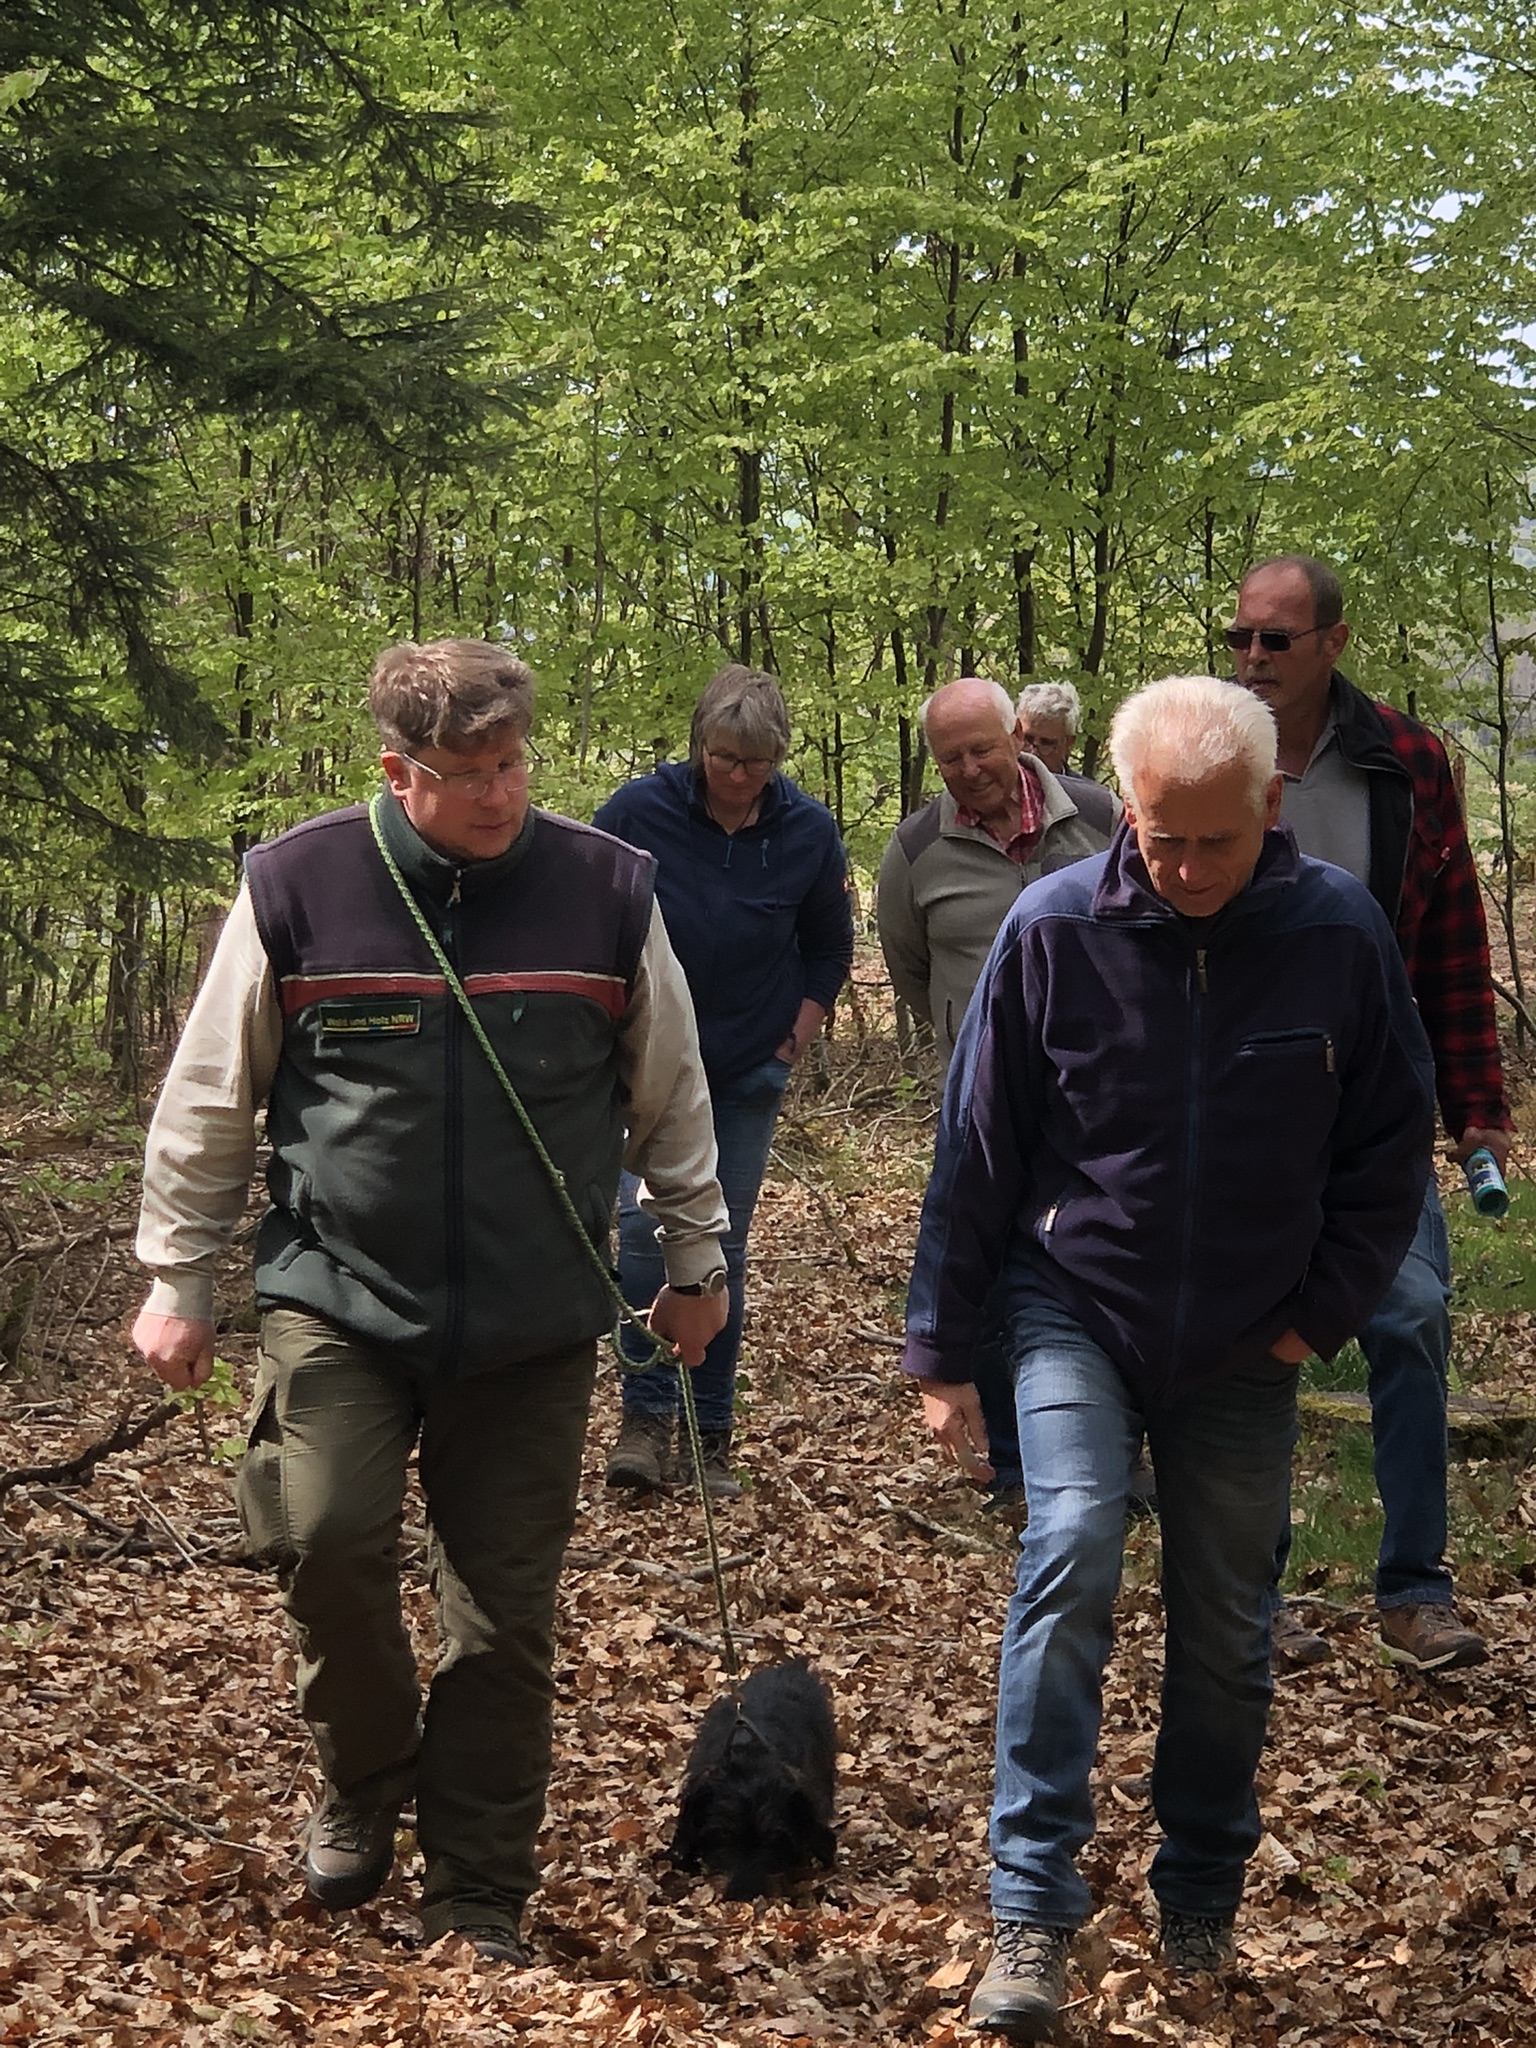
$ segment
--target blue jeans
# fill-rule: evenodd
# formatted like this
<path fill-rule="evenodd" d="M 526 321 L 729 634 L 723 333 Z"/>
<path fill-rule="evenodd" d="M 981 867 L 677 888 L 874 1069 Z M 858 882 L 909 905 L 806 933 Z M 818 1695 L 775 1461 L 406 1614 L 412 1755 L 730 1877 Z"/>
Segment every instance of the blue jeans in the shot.
<path fill-rule="evenodd" d="M 700 1429 L 713 1433 L 731 1430 L 736 1369 L 742 1334 L 747 1238 L 768 1159 L 776 1121 L 791 1069 L 774 1057 L 727 1084 L 711 1088 L 719 1177 L 730 1222 L 721 1244 L 729 1276 L 728 1320 L 708 1346 L 703 1365 L 693 1371 L 693 1387 Z M 665 1282 L 665 1268 L 653 1221 L 637 1206 L 638 1179 L 626 1172 L 621 1179 L 619 1202 L 619 1278 L 625 1300 L 638 1309 L 648 1308 Z M 624 1415 L 673 1416 L 681 1398 L 676 1366 L 659 1364 L 648 1371 L 624 1373 L 622 1395 Z M 625 1357 L 638 1361 L 647 1355 L 643 1341 L 625 1325 L 620 1342 Z"/>
<path fill-rule="evenodd" d="M 1385 1516 L 1374 1590 L 1380 1607 L 1452 1603 L 1455 1587 L 1443 1559 L 1447 1540 L 1447 1392 L 1450 1339 L 1450 1266 L 1447 1228 L 1435 1184 L 1430 1180 L 1415 1238 L 1383 1302 L 1358 1338 L 1368 1365 L 1376 1485 Z M 1291 1542 L 1288 1510 L 1276 1557 L 1276 1584 L 1283 1576 Z"/>
<path fill-rule="evenodd" d="M 972 1357 L 973 1374 L 988 1436 L 989 1460 L 994 1470 L 992 1491 L 1019 1486 L 1022 1482 L 1011 1370 L 1009 1364 L 1003 1323 L 996 1290 L 988 1304 L 986 1321 Z"/>
<path fill-rule="evenodd" d="M 1143 1429 L 1157 1470 L 1162 1536 L 1165 1667 L 1152 1781 L 1153 1804 L 1164 1838 L 1150 1870 L 1151 1888 L 1165 1909 L 1208 1916 L 1230 1916 L 1241 1896 L 1244 1867 L 1262 1833 L 1253 1785 L 1271 1698 L 1268 1591 L 1277 1516 L 1285 1510 L 1296 1427 L 1296 1372 L 1277 1361 L 1222 1378 L 1169 1406 L 1145 1408 L 1107 1356 L 1064 1309 L 1036 1295 L 1010 1317 L 1008 1332 L 1029 1513 L 1002 1645 L 991 1839 L 995 1915 L 1072 1929 L 1088 1915 L 1092 1901 L 1074 1860 L 1095 1827 L 1089 1781 L 1100 1730 L 1103 1674 L 1111 1651 L 1113 1608 L 1121 1574 L 1128 1480 Z"/>

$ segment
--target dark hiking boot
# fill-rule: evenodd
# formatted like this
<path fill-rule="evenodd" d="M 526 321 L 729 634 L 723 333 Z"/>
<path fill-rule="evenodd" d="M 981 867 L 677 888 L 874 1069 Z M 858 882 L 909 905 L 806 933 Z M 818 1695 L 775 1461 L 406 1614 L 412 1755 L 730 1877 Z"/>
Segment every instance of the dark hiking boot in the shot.
<path fill-rule="evenodd" d="M 1461 1669 L 1485 1663 L 1489 1652 L 1483 1636 L 1462 1624 L 1452 1604 L 1407 1604 L 1379 1610 L 1377 1644 L 1390 1660 L 1427 1672 Z"/>
<path fill-rule="evenodd" d="M 1272 1669 L 1284 1672 L 1311 1668 L 1331 1660 L 1334 1654 L 1332 1646 L 1322 1635 L 1307 1627 L 1290 1603 L 1282 1603 L 1272 1616 L 1270 1660 Z"/>
<path fill-rule="evenodd" d="M 455 1928 L 454 1932 L 471 1945 L 478 1957 L 485 1961 L 508 1965 L 519 1970 L 532 1968 L 534 1958 L 517 1928 L 498 1925 L 467 1925 Z"/>
<path fill-rule="evenodd" d="M 1232 1964 L 1236 1955 L 1232 1918 L 1224 1916 L 1199 1916 L 1163 1909 L 1160 1921 L 1160 1945 L 1164 1961 L 1176 1976 L 1186 1977 L 1220 1972 Z"/>
<path fill-rule="evenodd" d="M 1063 1998 L 1071 1930 L 1028 1922 L 995 1920 L 993 1952 L 969 2002 L 968 2019 L 971 2027 L 1002 2034 L 1011 2040 L 1032 2043 L 1050 2041 Z"/>
<path fill-rule="evenodd" d="M 669 1418 L 640 1413 L 624 1416 L 618 1438 L 606 1468 L 606 1485 L 642 1491 L 656 1491 L 668 1482 L 672 1423 Z"/>
<path fill-rule="evenodd" d="M 307 1828 L 304 1870 L 308 1894 L 331 1911 L 359 1906 L 375 1895 L 392 1869 L 398 1806 L 348 1798 L 328 1787 Z"/>
<path fill-rule="evenodd" d="M 731 1469 L 731 1432 L 727 1430 L 699 1430 L 698 1445 L 705 1454 L 705 1483 L 712 1501 L 739 1501 L 741 1497 L 741 1484 Z M 682 1463 L 692 1478 L 692 1461 L 685 1447 L 682 1451 Z"/>

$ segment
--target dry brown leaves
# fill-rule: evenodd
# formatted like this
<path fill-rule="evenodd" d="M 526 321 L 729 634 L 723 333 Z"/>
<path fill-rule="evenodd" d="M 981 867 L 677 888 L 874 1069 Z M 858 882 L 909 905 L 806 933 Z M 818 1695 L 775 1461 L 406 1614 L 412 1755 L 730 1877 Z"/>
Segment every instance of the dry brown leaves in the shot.
<path fill-rule="evenodd" d="M 673 1630 L 712 1635 L 699 1512 L 690 1498 L 630 1506 L 600 1482 L 617 1396 L 605 1381 L 565 1587 L 556 1770 L 531 1930 L 541 1963 L 521 1977 L 478 1965 L 459 1942 L 415 1948 L 411 1843 L 376 1903 L 333 1920 L 304 1901 L 294 1845 L 315 1784 L 306 1740 L 291 1711 L 291 1658 L 267 1578 L 239 1563 L 229 1481 L 188 1420 L 102 1469 L 87 1492 L 55 1499 L 19 1488 L 0 1507 L 0 1697 L 11 1765 L 0 1795 L 0 2043 L 213 2046 L 217 2044 L 630 2044 L 947 2042 L 964 2036 L 964 2001 L 986 1946 L 986 1839 L 995 1653 L 1009 1581 L 1010 1538 L 930 1456 L 889 1345 L 916 1217 L 923 1120 L 899 1093 L 854 1076 L 829 1112 L 802 1097 L 786 1139 L 801 1179 L 771 1181 L 759 1212 L 743 1456 L 754 1486 L 720 1521 L 749 1660 L 810 1653 L 833 1685 L 842 1733 L 839 1867 L 826 1881 L 753 1909 L 673 1873 L 664 1857 L 683 1760 L 720 1664 Z M 1432 1684 L 1380 1667 L 1364 1609 L 1338 1619 L 1336 1663 L 1282 1684 L 1260 1788 L 1267 1832 L 1240 1923 L 1241 1969 L 1227 1987 L 1178 1988 L 1154 1960 L 1144 1873 L 1156 1836 L 1145 1795 L 1160 1665 L 1155 1529 L 1133 1532 L 1098 1775 L 1100 1830 L 1084 1861 L 1102 1909 L 1077 1944 L 1068 2037 L 1084 2042 L 1328 2048 L 1423 2042 L 1477 2048 L 1536 2040 L 1536 1805 L 1532 1594 L 1489 1578 L 1470 1610 L 1497 1643 L 1488 1669 Z M 121 1341 L 107 1329 L 68 1384 L 15 1389 L 0 1420 L 0 1465 L 41 1462 L 106 1431 L 132 1373 Z M 426 1669 L 433 1631 L 417 1542 L 408 1592 Z M 93 1297 L 127 1306 L 137 1283 L 126 1264 Z"/>

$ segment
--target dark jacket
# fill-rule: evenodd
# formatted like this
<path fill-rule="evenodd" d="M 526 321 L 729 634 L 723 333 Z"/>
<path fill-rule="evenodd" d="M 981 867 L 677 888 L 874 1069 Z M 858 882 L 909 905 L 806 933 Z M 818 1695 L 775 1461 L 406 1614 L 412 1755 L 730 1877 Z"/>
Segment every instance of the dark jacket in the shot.
<path fill-rule="evenodd" d="M 446 1375 L 486 1370 L 584 1342 L 611 1326 L 613 1309 L 513 1112 L 380 857 L 360 805 L 307 822 L 251 852 L 246 865 L 252 904 L 283 1009 L 283 1048 L 267 1107 L 272 1207 L 257 1235 L 256 1286 L 259 1304 L 297 1306 L 385 1347 L 411 1370 Z M 458 864 L 425 845 L 387 794 L 383 812 L 387 841 L 557 1166 L 593 1245 L 606 1249 L 625 1132 L 617 1039 L 650 923 L 653 862 L 577 823 L 534 810 L 516 843 L 498 859 Z"/>
<path fill-rule="evenodd" d="M 1287 827 L 1268 832 L 1252 882 L 1220 915 L 1198 929 L 1153 892 L 1133 836 L 1122 826 L 1109 851 L 1031 886 L 1004 924 L 972 1003 L 951 1068 L 908 1304 L 907 1372 L 964 1382 L 992 1281 L 1044 1288 L 1074 1316 L 1148 1400 L 1167 1400 L 1213 1374 L 1259 1359 L 1289 1326 L 1329 1356 L 1372 1314 L 1412 1240 L 1427 1179 L 1433 1130 L 1430 1058 L 1389 928 L 1364 889 L 1340 869 L 1302 858 Z"/>
<path fill-rule="evenodd" d="M 831 813 L 780 773 L 765 787 L 757 820 L 728 835 L 710 816 L 688 763 L 668 763 L 624 785 L 595 813 L 594 826 L 652 854 L 658 863 L 656 897 L 693 997 L 703 1063 L 711 1084 L 724 1084 L 770 1059 L 792 1028 L 802 999 L 809 997 L 829 1010 L 852 965 L 853 935 L 846 857 Z"/>
<path fill-rule="evenodd" d="M 1437 1092 L 1447 1131 L 1457 1140 L 1468 1126 L 1508 1129 L 1512 1122 L 1504 1093 L 1486 924 L 1480 885 L 1445 750 L 1424 726 L 1388 705 L 1372 701 L 1337 671 L 1332 679 L 1332 706 L 1341 754 L 1368 775 L 1370 888 L 1395 930 L 1434 1056 Z"/>

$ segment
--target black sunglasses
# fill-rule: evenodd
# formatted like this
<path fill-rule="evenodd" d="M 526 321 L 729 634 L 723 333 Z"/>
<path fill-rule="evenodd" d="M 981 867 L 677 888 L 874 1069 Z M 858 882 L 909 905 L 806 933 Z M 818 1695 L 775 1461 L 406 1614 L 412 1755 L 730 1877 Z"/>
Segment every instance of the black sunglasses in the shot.
<path fill-rule="evenodd" d="M 1297 640 L 1328 630 L 1327 626 L 1319 626 L 1297 633 L 1282 629 L 1267 629 L 1237 625 L 1224 628 L 1224 638 L 1229 649 L 1239 653 L 1247 651 L 1256 636 L 1263 651 L 1274 653 L 1286 653 Z"/>

